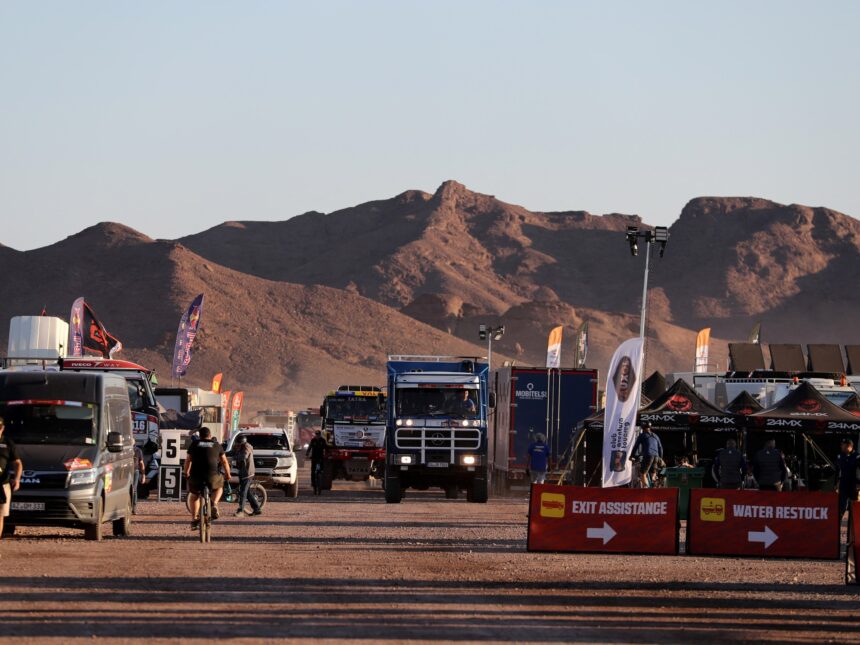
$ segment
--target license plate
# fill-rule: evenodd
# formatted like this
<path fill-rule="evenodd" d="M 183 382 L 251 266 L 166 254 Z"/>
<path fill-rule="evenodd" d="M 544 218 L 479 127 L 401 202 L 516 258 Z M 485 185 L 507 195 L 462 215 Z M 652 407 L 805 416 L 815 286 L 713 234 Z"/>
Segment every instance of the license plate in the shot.
<path fill-rule="evenodd" d="M 447 468 L 449 464 L 446 462 L 428 462 L 428 467 L 435 468 Z"/>
<path fill-rule="evenodd" d="M 356 455 L 351 458 L 354 460 L 366 460 L 369 458 L 365 455 Z"/>
<path fill-rule="evenodd" d="M 12 501 L 11 504 L 11 510 L 32 511 L 45 511 L 45 502 L 16 502 Z"/>

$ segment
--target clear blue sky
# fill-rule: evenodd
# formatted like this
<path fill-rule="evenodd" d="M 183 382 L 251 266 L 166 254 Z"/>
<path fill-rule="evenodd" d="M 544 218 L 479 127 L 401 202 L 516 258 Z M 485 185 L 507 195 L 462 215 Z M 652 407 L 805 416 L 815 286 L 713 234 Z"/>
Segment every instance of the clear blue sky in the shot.
<path fill-rule="evenodd" d="M 673 222 L 688 199 L 701 195 L 755 195 L 780 201 L 829 206 L 860 218 L 860 2 L 643 2 L 480 2 L 39 2 L 6 0 L 0 12 L 0 242 L 23 250 L 47 245 L 99 221 L 121 221 L 153 237 L 176 238 L 234 219 L 282 220 L 308 210 L 330 211 L 414 188 L 432 191 L 447 178 L 531 209 L 638 213 L 654 224 Z"/>

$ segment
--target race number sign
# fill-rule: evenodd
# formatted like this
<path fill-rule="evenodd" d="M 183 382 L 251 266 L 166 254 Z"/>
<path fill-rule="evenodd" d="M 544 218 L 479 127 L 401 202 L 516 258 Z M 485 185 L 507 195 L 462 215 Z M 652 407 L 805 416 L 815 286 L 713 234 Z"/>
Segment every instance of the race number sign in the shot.
<path fill-rule="evenodd" d="M 860 561 L 860 533 L 860 501 L 850 501 L 849 527 L 848 542 L 846 560 L 846 574 L 845 578 L 846 584 L 851 584 L 856 585 L 860 584 L 858 577 L 857 566 Z"/>
<path fill-rule="evenodd" d="M 674 488 L 642 489 L 614 488 L 590 488 L 548 485 L 533 485 L 531 489 L 528 535 L 528 551 L 537 551 L 640 553 L 673 555 L 678 553 L 677 523 L 678 519 L 678 491 Z"/>
<path fill-rule="evenodd" d="M 181 466 L 177 465 L 175 466 L 161 466 L 159 474 L 159 501 L 181 501 L 182 497 L 182 488 L 183 480 Z"/>
<path fill-rule="evenodd" d="M 186 430 L 172 429 L 163 429 L 161 432 L 161 465 L 179 466 L 184 461 L 186 450 L 186 436 L 190 433 Z"/>
<path fill-rule="evenodd" d="M 741 556 L 837 559 L 840 553 L 840 522 L 837 509 L 838 501 L 836 493 L 820 492 L 784 492 L 745 490 L 692 489 L 687 530 L 687 553 L 695 555 L 737 555 Z"/>

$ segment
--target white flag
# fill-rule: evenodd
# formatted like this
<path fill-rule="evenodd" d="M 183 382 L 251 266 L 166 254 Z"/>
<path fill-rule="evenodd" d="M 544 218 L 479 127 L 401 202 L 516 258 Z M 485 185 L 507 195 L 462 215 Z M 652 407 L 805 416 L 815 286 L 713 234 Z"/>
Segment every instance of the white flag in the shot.
<path fill-rule="evenodd" d="M 546 368 L 560 368 L 560 356 L 563 326 L 557 326 L 551 330 L 548 339 Z"/>
<path fill-rule="evenodd" d="M 644 339 L 636 338 L 625 341 L 619 346 L 612 357 L 607 377 L 603 449 L 603 474 L 602 483 L 604 487 L 620 486 L 628 483 L 633 475 L 629 457 L 634 437 L 636 417 L 640 402 Z"/>

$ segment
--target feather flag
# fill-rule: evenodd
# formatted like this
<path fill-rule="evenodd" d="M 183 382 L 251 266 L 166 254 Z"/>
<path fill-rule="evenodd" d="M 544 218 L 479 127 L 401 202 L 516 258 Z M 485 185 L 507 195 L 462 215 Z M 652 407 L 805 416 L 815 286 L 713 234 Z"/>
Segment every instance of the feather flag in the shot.
<path fill-rule="evenodd" d="M 211 391 L 215 393 L 220 393 L 221 389 L 223 373 L 217 373 L 213 378 L 211 387 Z"/>
<path fill-rule="evenodd" d="M 632 477 L 632 469 L 629 459 L 632 448 L 641 394 L 641 376 L 644 354 L 644 338 L 636 338 L 625 341 L 617 348 L 612 358 L 607 378 L 604 422 L 602 487 L 620 486 L 628 483 Z"/>
<path fill-rule="evenodd" d="M 70 315 L 69 340 L 69 356 L 74 357 L 81 357 L 87 354 L 109 358 L 122 349 L 122 343 L 108 332 L 84 298 L 80 297 L 74 301 Z"/>
<path fill-rule="evenodd" d="M 563 326 L 557 326 L 551 330 L 548 339 L 546 368 L 560 368 L 560 353 L 561 349 Z"/>
<path fill-rule="evenodd" d="M 576 340 L 576 356 L 575 367 L 578 369 L 582 369 L 585 367 L 588 353 L 588 321 L 584 321 L 577 333 Z"/>
<path fill-rule="evenodd" d="M 711 328 L 705 328 L 699 331 L 696 340 L 695 365 L 695 372 L 700 373 L 707 372 L 709 363 L 708 361 L 709 355 L 709 340 Z"/>
<path fill-rule="evenodd" d="M 202 314 L 204 295 L 200 293 L 193 301 L 182 317 L 179 324 L 173 357 L 172 374 L 174 378 L 180 378 L 185 375 L 191 360 L 191 347 L 198 332 L 200 325 Z"/>

